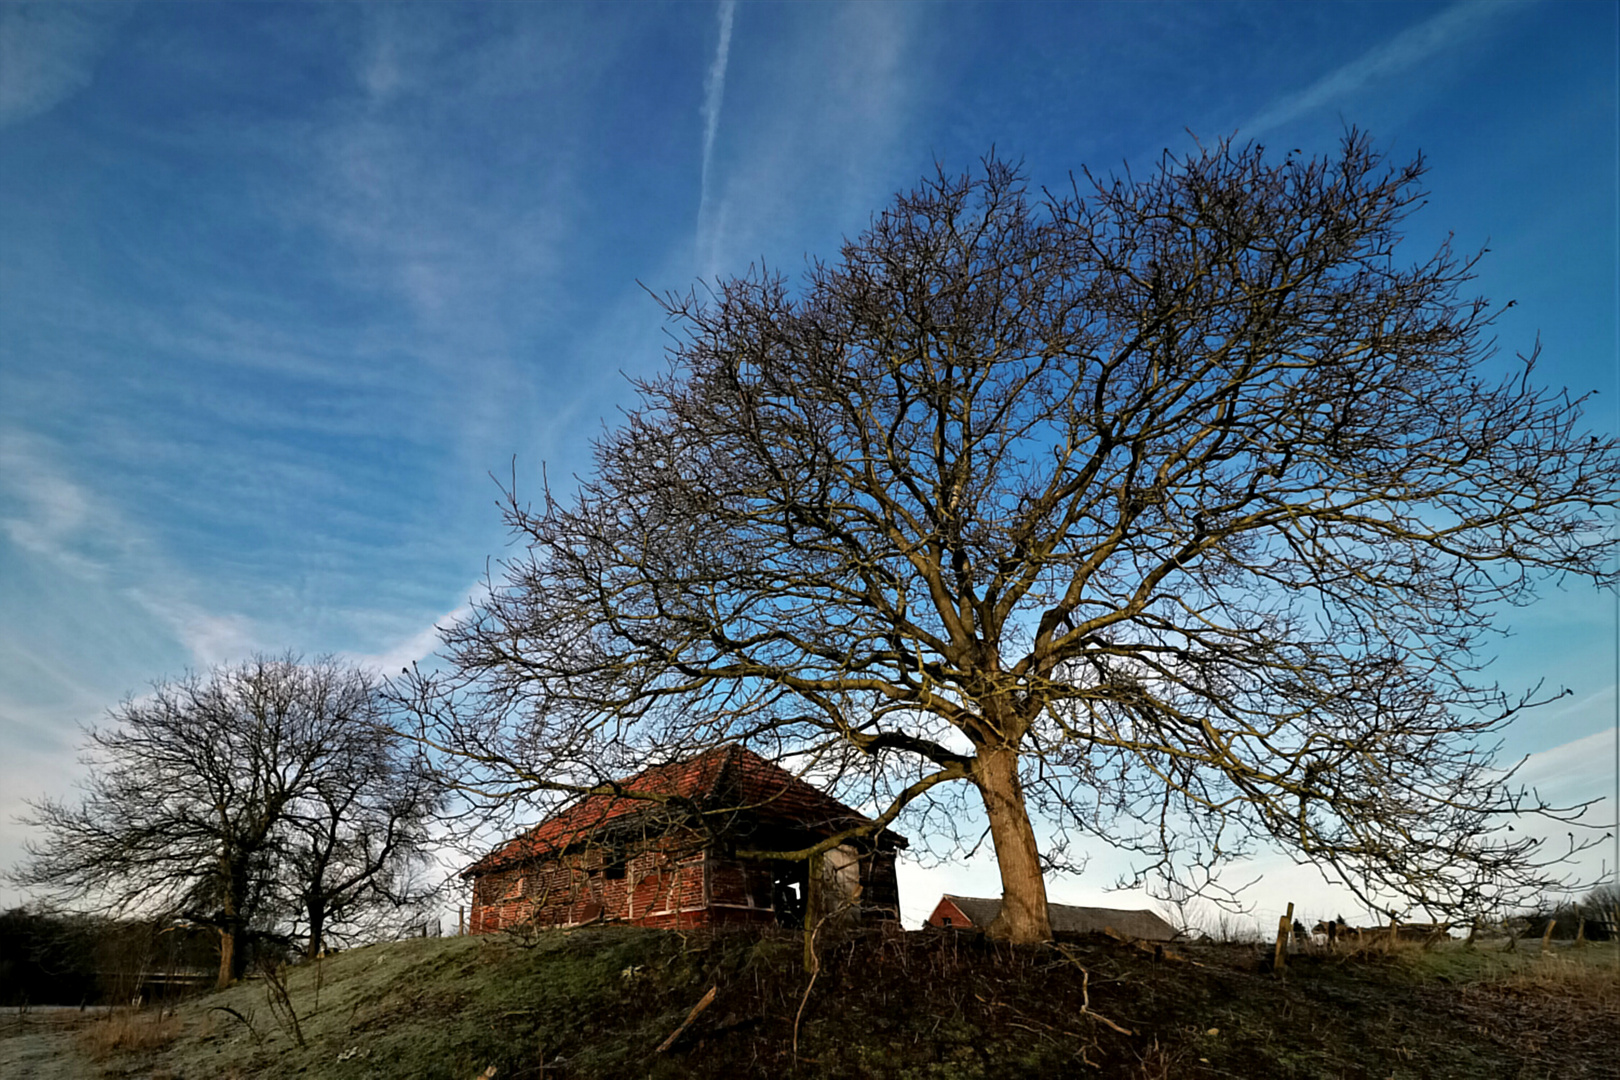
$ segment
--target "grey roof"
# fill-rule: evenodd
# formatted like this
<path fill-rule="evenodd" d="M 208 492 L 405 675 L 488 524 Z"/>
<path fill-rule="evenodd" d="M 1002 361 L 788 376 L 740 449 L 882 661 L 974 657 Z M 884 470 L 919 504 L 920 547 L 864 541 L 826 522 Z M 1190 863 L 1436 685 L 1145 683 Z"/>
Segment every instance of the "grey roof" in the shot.
<path fill-rule="evenodd" d="M 1110 928 L 1123 935 L 1143 940 L 1168 941 L 1175 936 L 1174 929 L 1158 915 L 1150 911 L 1073 906 L 1048 903 L 1048 914 L 1053 933 L 1079 934 L 1097 932 Z M 944 895 L 979 929 L 987 928 L 999 912 L 1002 900 Z"/>

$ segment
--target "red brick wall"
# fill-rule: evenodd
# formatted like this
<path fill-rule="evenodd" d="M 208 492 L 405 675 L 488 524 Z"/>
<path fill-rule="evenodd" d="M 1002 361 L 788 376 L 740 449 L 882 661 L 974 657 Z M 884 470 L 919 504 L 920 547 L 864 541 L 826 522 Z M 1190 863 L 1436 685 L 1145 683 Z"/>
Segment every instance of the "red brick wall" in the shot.
<path fill-rule="evenodd" d="M 709 923 L 772 924 L 777 920 L 771 905 L 773 870 L 768 864 L 738 862 L 692 851 L 689 839 L 663 838 L 649 842 L 623 862 L 623 877 L 608 877 L 601 850 L 577 853 L 560 860 L 514 867 L 479 876 L 474 885 L 469 933 L 488 933 L 529 921 L 542 925 L 566 926 L 601 920 L 652 926 L 695 926 Z M 898 917 L 898 891 L 893 852 L 875 852 L 860 859 L 861 913 L 868 918 Z"/>
<path fill-rule="evenodd" d="M 956 905 L 949 900 L 942 897 L 933 912 L 927 920 L 928 925 L 944 928 L 948 919 L 950 928 L 955 929 L 974 929 L 973 923 Z"/>
<path fill-rule="evenodd" d="M 707 908 L 706 857 L 692 854 L 672 842 L 657 841 L 624 860 L 622 876 L 610 876 L 602 851 L 589 851 L 542 863 L 517 866 L 479 876 L 474 883 L 470 933 L 498 931 L 529 920 L 542 925 L 567 926 L 596 921 L 626 921 L 647 925 L 693 925 L 689 915 Z"/>

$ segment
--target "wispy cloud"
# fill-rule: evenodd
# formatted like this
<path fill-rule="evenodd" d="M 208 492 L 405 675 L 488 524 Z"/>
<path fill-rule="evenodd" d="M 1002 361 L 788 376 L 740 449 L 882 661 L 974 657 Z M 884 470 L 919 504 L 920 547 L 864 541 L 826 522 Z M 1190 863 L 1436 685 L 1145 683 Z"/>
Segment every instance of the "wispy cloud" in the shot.
<path fill-rule="evenodd" d="M 245 616 L 227 611 L 215 611 L 164 591 L 149 591 L 142 589 L 131 593 L 147 610 L 167 624 L 186 650 L 194 665 L 204 668 L 241 661 L 258 652 L 270 651 L 253 620 Z"/>
<path fill-rule="evenodd" d="M 125 5 L 11 4 L 0 6 L 0 128 L 45 114 L 92 83 L 95 66 L 117 26 L 127 17 L 129 10 Z"/>
<path fill-rule="evenodd" d="M 718 40 L 715 54 L 705 78 L 702 116 L 704 121 L 702 151 L 699 220 L 701 229 L 707 216 L 710 189 L 709 177 L 722 106 L 735 10 L 735 0 L 722 0 L 718 9 Z"/>
<path fill-rule="evenodd" d="M 33 444 L 34 440 L 19 432 L 2 432 L 0 436 L 0 490 L 5 496 L 5 512 L 0 518 L 0 529 L 17 545 L 35 554 L 71 562 L 80 570 L 92 569 L 70 551 L 70 547 L 91 517 L 90 499 L 85 490 L 46 461 Z"/>
<path fill-rule="evenodd" d="M 98 590 L 122 582 L 118 593 L 134 603 L 136 610 L 169 628 L 195 665 L 205 666 L 243 658 L 262 646 L 254 620 L 243 615 L 211 611 L 190 599 L 202 590 L 157 550 L 142 525 L 111 500 L 75 478 L 57 449 L 40 437 L 13 431 L 0 434 L 0 530 L 16 547 Z"/>
<path fill-rule="evenodd" d="M 1514 783 L 1534 787 L 1551 799 L 1573 802 L 1602 797 L 1612 793 L 1614 781 L 1616 730 L 1610 727 L 1563 744 L 1530 754 L 1514 777 Z M 1611 807 L 1602 814 L 1611 822 L 1615 814 Z"/>
<path fill-rule="evenodd" d="M 1522 4 L 1509 0 L 1462 0 L 1363 54 L 1355 60 L 1327 74 L 1303 90 L 1280 99 L 1239 129 L 1247 137 L 1258 136 L 1326 105 L 1344 99 L 1365 86 L 1411 68 L 1439 52 L 1464 43 L 1486 25 Z"/>
<path fill-rule="evenodd" d="M 558 321 L 556 309 L 568 303 L 569 260 L 590 196 L 579 180 L 593 101 L 586 92 L 617 54 L 613 40 L 594 50 L 573 47 L 566 10 L 535 8 L 491 9 L 501 31 L 468 40 L 458 13 L 441 7 L 366 8 L 363 47 L 353 61 L 354 81 L 364 95 L 332 104 L 296 139 L 275 144 L 277 153 L 300 162 L 303 180 L 268 192 L 275 213 L 297 228 L 313 226 L 331 242 L 323 271 L 339 290 L 404 304 L 406 318 L 371 328 L 367 351 L 395 363 L 402 356 L 419 364 L 419 377 L 451 390 L 426 406 L 453 425 L 480 472 L 491 464 L 490 447 L 510 450 L 519 406 L 532 392 L 517 358 Z M 545 100 L 546 109 L 528 112 L 495 140 L 488 137 L 513 100 Z M 471 142 L 486 148 L 472 156 L 455 150 Z"/>
<path fill-rule="evenodd" d="M 373 101 L 386 102 L 407 85 L 407 71 L 422 59 L 418 43 L 422 40 L 405 26 L 405 10 L 391 5 L 366 8 L 368 31 L 362 49 L 357 71 L 358 80 Z"/>
<path fill-rule="evenodd" d="M 471 603 L 464 603 L 445 614 L 433 623 L 394 643 L 378 653 L 349 655 L 349 659 L 362 666 L 375 670 L 385 676 L 393 676 L 401 669 L 428 659 L 438 650 L 441 641 L 440 628 L 451 626 L 469 617 L 473 611 Z"/>
<path fill-rule="evenodd" d="M 62 463 L 60 451 L 49 440 L 21 430 L 0 431 L 0 534 L 29 555 L 45 560 L 58 571 L 86 581 L 103 581 L 112 565 L 143 547 L 138 531 L 128 528 L 114 509 L 106 505 Z"/>

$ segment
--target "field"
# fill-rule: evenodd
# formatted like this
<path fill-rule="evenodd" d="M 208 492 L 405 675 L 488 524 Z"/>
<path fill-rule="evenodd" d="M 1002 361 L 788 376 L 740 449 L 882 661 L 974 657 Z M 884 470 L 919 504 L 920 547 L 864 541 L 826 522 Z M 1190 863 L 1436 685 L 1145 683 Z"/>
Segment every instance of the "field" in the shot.
<path fill-rule="evenodd" d="M 1269 971 L 1265 951 L 1251 945 L 1177 945 L 1168 958 L 1107 939 L 1018 951 L 947 933 L 865 935 L 829 942 L 812 986 L 799 965 L 800 939 L 792 935 L 686 934 L 602 928 L 536 936 L 415 940 L 370 946 L 184 1003 L 172 1010 L 116 1010 L 105 1015 L 15 1011 L 0 1022 L 0 1071 L 10 1080 L 266 1078 L 300 1076 L 310 1080 L 641 1077 L 968 1078 L 1091 1076 L 1141 1078 L 1613 1078 L 1620 1062 L 1620 954 L 1612 944 L 1554 948 L 1544 956 L 1534 941 L 1509 954 L 1496 946 L 1295 954 L 1282 978 Z"/>

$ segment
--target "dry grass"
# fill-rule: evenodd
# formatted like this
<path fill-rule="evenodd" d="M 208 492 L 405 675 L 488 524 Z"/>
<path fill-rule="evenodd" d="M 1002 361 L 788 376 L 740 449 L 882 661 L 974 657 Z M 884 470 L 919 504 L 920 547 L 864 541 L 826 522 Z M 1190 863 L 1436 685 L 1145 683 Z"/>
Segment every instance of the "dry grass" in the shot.
<path fill-rule="evenodd" d="M 1550 952 L 1527 963 L 1501 980 L 1502 985 L 1516 990 L 1540 993 L 1581 1000 L 1591 1005 L 1620 1010 L 1620 970 L 1614 965 L 1612 946 L 1606 957 L 1601 954 L 1563 950 Z"/>
<path fill-rule="evenodd" d="M 174 1015 L 163 1010 L 132 1010 L 119 1009 L 88 1025 L 80 1033 L 80 1043 L 85 1052 L 97 1060 L 104 1060 L 116 1054 L 148 1052 L 164 1048 L 179 1038 L 182 1028 L 180 1020 Z"/>
<path fill-rule="evenodd" d="M 1508 968 L 1491 973 L 1481 972 L 1481 979 L 1463 988 L 1463 1007 L 1472 1013 L 1477 1030 L 1505 1048 L 1522 1063 L 1520 1075 L 1551 1076 L 1612 1076 L 1620 1025 L 1620 957 L 1612 943 L 1594 948 L 1555 948 L 1544 954 L 1504 953 L 1494 959 Z"/>
<path fill-rule="evenodd" d="M 1443 937 L 1415 939 L 1407 938 L 1391 938 L 1386 932 L 1362 934 L 1359 938 L 1342 939 L 1331 951 L 1344 957 L 1365 958 L 1384 956 L 1408 958 L 1442 947 L 1454 947 L 1455 943 Z"/>

